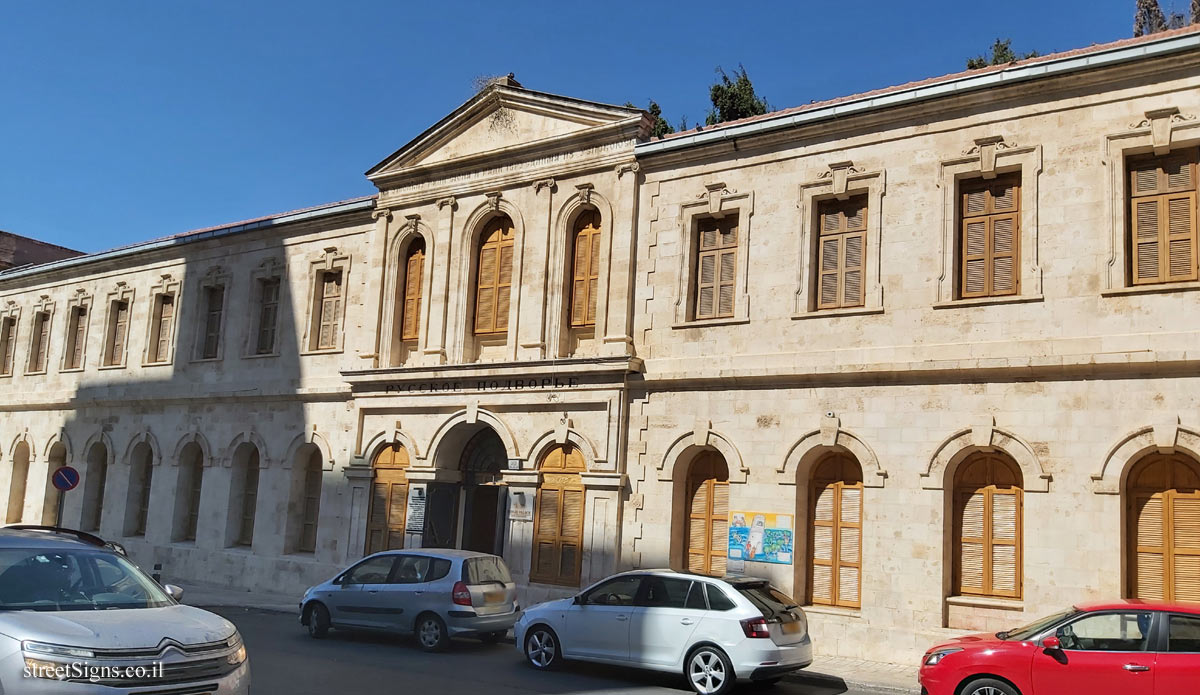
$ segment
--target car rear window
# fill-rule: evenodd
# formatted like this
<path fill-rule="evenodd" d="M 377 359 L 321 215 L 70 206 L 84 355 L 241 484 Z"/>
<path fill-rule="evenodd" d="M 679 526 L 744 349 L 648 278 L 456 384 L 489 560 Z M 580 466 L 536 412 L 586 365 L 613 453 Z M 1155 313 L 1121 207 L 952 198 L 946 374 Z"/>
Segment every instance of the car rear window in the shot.
<path fill-rule="evenodd" d="M 512 578 L 508 568 L 502 559 L 497 557 L 476 557 L 465 560 L 463 564 L 462 577 L 463 581 L 471 585 L 491 583 L 507 584 L 512 582 Z"/>
<path fill-rule="evenodd" d="M 1170 615 L 1169 622 L 1168 638 L 1169 644 L 1168 648 L 1170 652 L 1176 652 L 1195 653 L 1200 652 L 1200 616 Z"/>
<path fill-rule="evenodd" d="M 738 584 L 734 587 L 741 595 L 745 597 L 759 609 L 768 620 L 779 617 L 791 617 L 791 610 L 799 605 L 790 597 L 766 583 L 757 583 Z"/>
<path fill-rule="evenodd" d="M 706 584 L 707 596 L 710 609 L 723 611 L 732 609 L 736 605 L 722 589 L 712 584 Z"/>

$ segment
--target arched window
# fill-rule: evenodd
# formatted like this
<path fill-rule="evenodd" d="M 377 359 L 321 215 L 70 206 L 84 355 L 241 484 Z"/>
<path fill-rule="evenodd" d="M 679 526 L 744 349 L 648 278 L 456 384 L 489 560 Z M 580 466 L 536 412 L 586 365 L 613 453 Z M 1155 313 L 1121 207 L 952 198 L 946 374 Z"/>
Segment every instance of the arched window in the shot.
<path fill-rule="evenodd" d="M 176 508 L 173 523 L 172 539 L 176 541 L 196 541 L 204 472 L 203 451 L 197 443 L 191 442 L 182 449 L 180 455 L 175 498 Z"/>
<path fill-rule="evenodd" d="M 1200 464 L 1185 456 L 1151 455 L 1138 462 L 1129 474 L 1126 493 L 1128 508 L 1127 522 L 1128 582 L 1130 597 L 1174 601 L 1200 601 Z"/>
<path fill-rule="evenodd" d="M 728 523 L 729 501 L 728 468 L 724 459 L 718 452 L 706 451 L 697 456 L 689 467 L 685 490 L 686 513 L 685 560 L 688 571 L 722 577 L 726 570 L 726 560 L 728 552 Z"/>
<path fill-rule="evenodd" d="M 410 461 L 406 450 L 400 443 L 393 443 L 380 448 L 373 461 L 374 477 L 368 515 L 366 553 L 370 554 L 384 550 L 403 549 L 408 495 L 408 484 L 406 474 Z"/>
<path fill-rule="evenodd" d="M 423 280 L 423 274 L 426 252 L 424 239 L 418 237 L 409 244 L 404 265 L 404 279 L 401 299 L 402 303 L 400 326 L 401 326 L 401 341 L 418 340 L 419 335 Z"/>
<path fill-rule="evenodd" d="M 570 326 L 575 327 L 594 326 L 596 315 L 601 240 L 600 213 L 596 210 L 585 210 L 577 217 L 574 228 L 573 251 L 573 264 L 570 311 Z"/>
<path fill-rule="evenodd" d="M 1022 475 L 1016 463 L 1005 456 L 993 454 L 975 454 L 959 465 L 955 474 L 953 491 L 954 553 L 953 587 L 956 595 L 972 595 L 1020 599 L 1022 590 Z"/>
<path fill-rule="evenodd" d="M 540 464 L 541 478 L 537 494 L 534 545 L 530 579 L 537 582 L 575 586 L 580 583 L 585 491 L 580 473 L 586 471 L 586 463 L 578 448 L 568 443 L 554 448 L 547 453 Z"/>
<path fill-rule="evenodd" d="M 289 546 L 297 552 L 306 553 L 315 552 L 323 476 L 323 457 L 321 451 L 315 446 L 311 445 L 299 452 L 298 459 L 293 465 L 293 478 L 289 511 Z"/>
<path fill-rule="evenodd" d="M 227 545 L 252 547 L 253 541 L 260 471 L 260 453 L 254 444 L 243 444 L 235 451 L 233 464 L 230 507 L 232 536 Z"/>
<path fill-rule="evenodd" d="M 6 519 L 6 524 L 18 523 L 22 521 L 30 458 L 30 448 L 27 442 L 21 441 L 14 447 Z"/>
<path fill-rule="evenodd" d="M 102 518 L 108 463 L 108 449 L 103 443 L 97 442 L 88 450 L 86 471 L 84 479 L 84 492 L 82 516 L 82 530 L 92 532 L 99 531 Z"/>
<path fill-rule="evenodd" d="M 512 278 L 512 272 L 515 232 L 512 222 L 508 217 L 502 216 L 489 221 L 481 236 L 477 262 L 477 274 L 474 333 L 478 335 L 500 334 L 507 332 Z"/>
<path fill-rule="evenodd" d="M 144 536 L 146 532 L 153 473 L 153 452 L 149 444 L 143 441 L 135 446 L 131 455 L 129 486 L 127 493 L 124 536 Z"/>
<path fill-rule="evenodd" d="M 48 462 L 46 486 L 44 497 L 41 524 L 46 525 L 55 525 L 58 521 L 57 517 L 61 494 L 53 485 L 53 476 L 58 469 L 66 464 L 66 457 L 67 453 L 65 445 L 61 442 L 56 442 L 50 449 L 48 456 Z"/>
<path fill-rule="evenodd" d="M 834 454 L 823 459 L 814 469 L 810 497 L 810 597 L 813 604 L 831 605 L 855 608 L 860 607 L 861 575 L 862 508 L 863 484 L 861 467 L 851 456 Z"/>

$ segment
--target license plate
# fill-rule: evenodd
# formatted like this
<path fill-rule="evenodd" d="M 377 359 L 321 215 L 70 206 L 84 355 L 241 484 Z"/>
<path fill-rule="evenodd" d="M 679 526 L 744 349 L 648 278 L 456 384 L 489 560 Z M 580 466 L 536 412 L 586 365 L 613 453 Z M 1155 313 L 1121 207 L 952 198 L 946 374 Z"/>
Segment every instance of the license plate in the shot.
<path fill-rule="evenodd" d="M 483 596 L 485 603 L 489 604 L 498 603 L 504 603 L 506 596 L 506 591 L 486 591 Z"/>
<path fill-rule="evenodd" d="M 792 621 L 794 622 L 783 623 L 781 626 L 783 634 L 795 634 L 801 632 L 802 626 L 799 621 Z"/>

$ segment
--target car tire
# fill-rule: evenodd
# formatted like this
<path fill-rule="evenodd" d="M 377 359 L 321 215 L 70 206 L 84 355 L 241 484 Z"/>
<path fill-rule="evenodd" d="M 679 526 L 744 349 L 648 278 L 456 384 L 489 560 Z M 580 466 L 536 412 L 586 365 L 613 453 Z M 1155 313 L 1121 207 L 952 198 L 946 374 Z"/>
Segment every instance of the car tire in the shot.
<path fill-rule="evenodd" d="M 494 644 L 498 642 L 506 635 L 507 631 L 492 631 L 479 634 L 479 639 L 486 644 Z"/>
<path fill-rule="evenodd" d="M 330 626 L 330 618 L 328 610 L 320 603 L 314 603 L 309 606 L 308 610 L 307 629 L 309 636 L 315 639 L 323 639 L 328 633 Z"/>
<path fill-rule="evenodd" d="M 730 661 L 724 652 L 715 646 L 703 645 L 690 651 L 684 663 L 684 675 L 691 689 L 699 695 L 723 695 L 731 691 L 737 680 Z"/>
<path fill-rule="evenodd" d="M 419 646 L 426 652 L 436 652 L 445 650 L 450 640 L 445 622 L 438 616 L 432 613 L 424 613 L 417 618 L 415 625 L 415 632 Z"/>
<path fill-rule="evenodd" d="M 989 678 L 982 678 L 970 682 L 960 691 L 962 695 L 1020 695 L 1019 691 L 1007 682 Z"/>
<path fill-rule="evenodd" d="M 561 647 L 556 633 L 546 625 L 534 625 L 526 634 L 524 646 L 524 652 L 528 662 L 533 668 L 544 671 L 556 669 L 562 662 Z"/>

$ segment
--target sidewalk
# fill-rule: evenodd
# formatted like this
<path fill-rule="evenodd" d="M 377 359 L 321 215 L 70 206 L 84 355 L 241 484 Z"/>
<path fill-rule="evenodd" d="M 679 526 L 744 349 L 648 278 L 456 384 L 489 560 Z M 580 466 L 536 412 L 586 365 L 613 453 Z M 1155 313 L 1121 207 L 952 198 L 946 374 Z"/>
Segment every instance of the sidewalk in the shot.
<path fill-rule="evenodd" d="M 788 680 L 835 688 L 845 686 L 880 693 L 909 695 L 921 692 L 917 682 L 917 666 L 907 664 L 893 664 L 838 657 L 817 657 L 808 668 L 787 676 Z M 200 607 L 248 608 L 297 615 L 300 595 L 293 596 L 269 591 L 241 591 L 211 584 L 175 582 L 184 590 L 183 603 Z"/>

